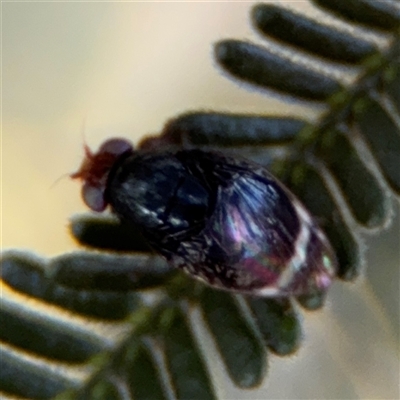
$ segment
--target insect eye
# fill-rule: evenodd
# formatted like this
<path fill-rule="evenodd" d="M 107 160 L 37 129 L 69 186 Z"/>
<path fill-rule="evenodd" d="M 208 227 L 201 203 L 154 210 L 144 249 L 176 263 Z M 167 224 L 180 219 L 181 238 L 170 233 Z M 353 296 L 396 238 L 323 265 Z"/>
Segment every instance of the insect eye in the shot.
<path fill-rule="evenodd" d="M 106 153 L 116 155 L 120 155 L 128 151 L 131 151 L 133 148 L 132 144 L 128 141 L 124 139 L 115 138 L 113 139 L 107 140 L 107 141 L 103 143 L 99 149 L 97 154 L 102 154 Z"/>
<path fill-rule="evenodd" d="M 86 182 L 82 188 L 82 197 L 86 205 L 92 210 L 98 212 L 104 211 L 107 206 L 107 202 L 105 201 L 104 194 L 104 186 L 97 186 Z"/>

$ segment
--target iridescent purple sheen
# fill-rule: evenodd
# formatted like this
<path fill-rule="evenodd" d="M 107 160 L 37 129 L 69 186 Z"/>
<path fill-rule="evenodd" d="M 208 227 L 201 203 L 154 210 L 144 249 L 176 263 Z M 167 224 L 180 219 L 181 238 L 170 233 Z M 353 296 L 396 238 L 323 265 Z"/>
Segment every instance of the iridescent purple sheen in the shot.
<path fill-rule="evenodd" d="M 310 257 L 306 251 L 311 232 L 318 229 L 303 207 L 300 213 L 297 208 L 302 207 L 296 199 L 288 200 L 291 196 L 281 185 L 271 179 L 267 171 L 251 172 L 234 170 L 230 180 L 226 175 L 223 189 L 218 192 L 216 206 L 203 231 L 194 238 L 182 242 L 176 252 L 177 257 L 171 255 L 170 262 L 174 265 L 184 269 L 209 283 L 221 288 L 251 293 L 259 293 L 276 296 L 285 295 L 303 294 L 327 289 L 319 282 L 322 276 L 326 278 L 323 282 L 328 282 L 333 276 L 335 270 L 327 270 L 321 261 L 321 253 L 312 253 L 318 257 Z M 327 241 L 320 232 L 321 238 L 314 244 L 327 254 L 334 260 L 334 256 Z M 186 259 L 178 256 L 186 252 L 191 247 L 191 263 L 181 263 Z M 305 236 L 304 250 L 298 248 L 298 240 L 302 231 Z M 297 279 L 299 284 L 286 283 L 284 274 Z M 192 247 L 192 242 L 196 242 L 197 252 Z"/>
<path fill-rule="evenodd" d="M 305 259 L 299 268 L 293 271 L 292 278 L 289 285 L 283 289 L 289 293 L 296 293 L 319 292 L 327 290 L 331 284 L 335 274 L 335 264 L 331 261 L 336 259 L 332 249 L 324 236 L 321 236 L 321 232 L 315 224 L 310 227 L 310 235 L 305 252 Z"/>

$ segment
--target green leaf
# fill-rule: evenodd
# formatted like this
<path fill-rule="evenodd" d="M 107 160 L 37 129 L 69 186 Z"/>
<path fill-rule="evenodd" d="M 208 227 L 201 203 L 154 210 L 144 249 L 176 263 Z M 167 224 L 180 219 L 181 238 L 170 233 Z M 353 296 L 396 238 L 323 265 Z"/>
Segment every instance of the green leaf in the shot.
<path fill-rule="evenodd" d="M 118 251 L 126 251 L 149 252 L 150 248 L 136 228 L 115 218 L 100 218 L 91 214 L 82 216 L 78 216 L 71 219 L 71 233 L 80 243 L 86 246 L 100 249 Z"/>
<path fill-rule="evenodd" d="M 339 0 L 311 0 L 317 5 L 323 7 L 341 17 L 353 22 L 359 23 L 374 28 L 390 31 L 399 27 L 400 14 L 400 10 L 388 2 L 382 1 L 360 0 L 355 1 Z"/>
<path fill-rule="evenodd" d="M 388 216 L 388 210 L 390 209 L 388 197 L 386 192 L 373 173 L 362 161 L 348 137 L 340 132 L 336 131 L 330 134 L 326 133 L 325 143 L 322 144 L 321 149 L 318 155 L 325 163 L 327 167 L 333 175 L 343 193 L 352 213 L 359 223 L 368 227 L 381 226 L 384 224 Z"/>
<path fill-rule="evenodd" d="M 272 4 L 259 4 L 253 10 L 253 19 L 256 26 L 260 31 L 268 37 L 274 38 L 319 56 L 333 60 L 351 63 L 359 63 L 378 49 L 372 43 L 360 38 L 355 37 L 302 15 Z"/>
<path fill-rule="evenodd" d="M 200 355 L 199 348 L 194 339 L 185 316 L 180 310 L 176 309 L 174 313 L 168 334 L 165 338 L 165 351 L 167 362 L 174 388 L 176 392 L 177 398 L 184 399 L 200 398 L 207 400 L 212 400 L 217 398 L 208 374 L 205 364 Z"/>
<path fill-rule="evenodd" d="M 385 177 L 395 192 L 400 192 L 400 170 L 399 165 L 400 143 L 400 130 L 399 126 L 379 103 L 373 99 L 363 98 L 359 103 L 354 115 L 355 122 L 359 127 L 370 147 L 372 152 L 380 166 Z"/>
<path fill-rule="evenodd" d="M 229 72 L 233 75 L 244 80 L 262 87 L 267 87 L 302 98 L 321 101 L 326 99 L 341 89 L 341 84 L 334 79 L 310 69 L 305 68 L 278 54 L 273 53 L 267 49 L 245 42 L 234 40 L 225 40 L 217 44 L 215 48 L 215 55 L 218 62 Z"/>
<path fill-rule="evenodd" d="M 52 259 L 48 266 L 49 270 L 55 283 L 71 288 L 79 290 L 94 290 L 122 292 L 132 290 L 142 290 L 156 287 L 161 285 L 175 273 L 163 258 L 159 256 L 148 254 L 123 255 L 91 253 L 69 253 Z"/>
<path fill-rule="evenodd" d="M 88 316 L 113 320 L 123 319 L 138 306 L 138 300 L 136 294 L 129 292 L 125 293 L 100 290 L 84 291 L 86 290 L 75 290 L 59 284 L 51 278 L 51 273 L 46 262 L 23 253 L 10 253 L 3 254 L 1 262 L 1 277 L 4 282 L 17 291 L 44 301 L 50 304 L 58 305 L 68 310 Z"/>
<path fill-rule="evenodd" d="M 383 79 L 384 81 L 384 93 L 386 93 L 388 97 L 392 102 L 393 105 L 399 114 L 400 110 L 400 63 L 395 63 L 387 68 L 386 73 Z"/>
<path fill-rule="evenodd" d="M 49 366 L 42 363 L 38 363 L 17 352 L 11 348 L 2 347 L 0 349 L 0 358 L 1 362 L 0 375 L 0 391 L 11 393 L 15 396 L 19 396 L 34 399 L 50 399 L 58 393 L 78 384 L 61 373 L 63 372 L 55 371 Z"/>
<path fill-rule="evenodd" d="M 202 293 L 201 303 L 204 317 L 216 342 L 229 374 L 235 384 L 240 387 L 247 388 L 253 387 L 259 385 L 265 373 L 266 365 L 266 355 L 260 340 L 246 320 L 241 315 L 242 312 L 232 295 L 228 293 L 223 293 L 207 288 Z"/>
<path fill-rule="evenodd" d="M 0 339 L 14 346 L 23 349 L 28 352 L 36 353 L 48 358 L 73 363 L 79 363 L 87 360 L 107 347 L 105 343 L 76 326 L 63 323 L 56 319 L 52 319 L 45 315 L 37 314 L 19 308 L 11 305 L 4 301 L 0 310 L 0 324 L 2 328 L 0 332 Z"/>
<path fill-rule="evenodd" d="M 152 399 L 168 399 L 166 395 L 159 372 L 159 367 L 149 347 L 142 343 L 137 350 L 133 360 L 131 360 L 129 352 L 127 352 L 124 362 L 118 367 L 118 376 L 125 376 L 129 389 L 135 399 L 139 400 Z M 109 397 L 101 397 L 105 399 Z"/>
<path fill-rule="evenodd" d="M 102 399 L 119 400 L 123 398 L 118 387 L 117 382 L 113 381 L 111 377 L 111 379 L 106 379 L 100 381 L 95 385 L 89 389 L 87 394 L 75 396 L 71 397 L 74 398 L 83 400 L 90 399 L 96 400 L 98 399 Z M 64 397 L 60 396 L 60 400 Z"/>
<path fill-rule="evenodd" d="M 281 143 L 286 143 L 292 141 L 300 130 L 305 126 L 305 121 L 297 118 L 288 118 L 253 115 L 223 114 L 217 113 L 190 113 L 171 120 L 165 127 L 161 136 L 166 143 L 173 143 L 181 146 L 185 143 L 189 143 L 194 146 L 219 146 L 223 147 L 242 146 L 260 146 Z"/>
<path fill-rule="evenodd" d="M 247 301 L 255 317 L 263 338 L 268 347 L 278 355 L 287 355 L 296 351 L 300 343 L 301 337 L 301 327 L 295 311 L 293 309 L 289 300 L 285 299 L 266 299 L 254 297 L 249 297 Z"/>

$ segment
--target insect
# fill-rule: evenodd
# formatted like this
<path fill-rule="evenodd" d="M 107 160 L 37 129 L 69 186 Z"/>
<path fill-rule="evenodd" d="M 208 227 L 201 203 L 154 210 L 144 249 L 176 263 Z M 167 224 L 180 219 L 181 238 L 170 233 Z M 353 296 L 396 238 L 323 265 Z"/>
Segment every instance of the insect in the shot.
<path fill-rule="evenodd" d="M 87 206 L 94 211 L 102 212 L 108 205 L 119 218 L 135 223 L 154 250 L 163 256 L 172 265 L 217 288 L 262 296 L 310 295 L 327 291 L 334 277 L 336 269 L 335 254 L 325 235 L 298 199 L 263 167 L 245 160 L 226 156 L 220 153 L 196 149 L 175 151 L 135 150 L 127 140 L 115 138 L 103 143 L 97 152 L 93 153 L 85 146 L 86 156 L 79 170 L 70 177 L 83 180 L 82 197 Z"/>

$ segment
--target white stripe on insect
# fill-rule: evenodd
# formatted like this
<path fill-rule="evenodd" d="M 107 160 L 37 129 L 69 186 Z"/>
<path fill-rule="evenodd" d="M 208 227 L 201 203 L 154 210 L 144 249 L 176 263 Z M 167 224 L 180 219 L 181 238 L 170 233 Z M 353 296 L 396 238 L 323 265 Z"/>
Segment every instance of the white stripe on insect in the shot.
<path fill-rule="evenodd" d="M 310 237 L 310 232 L 312 224 L 309 214 L 299 202 L 295 200 L 293 204 L 299 218 L 300 226 L 300 232 L 296 241 L 294 245 L 294 252 L 292 257 L 289 263 L 287 268 L 282 273 L 279 279 L 278 286 L 279 290 L 285 289 L 292 281 L 294 277 L 301 268 L 306 260 L 307 254 L 307 249 Z"/>

